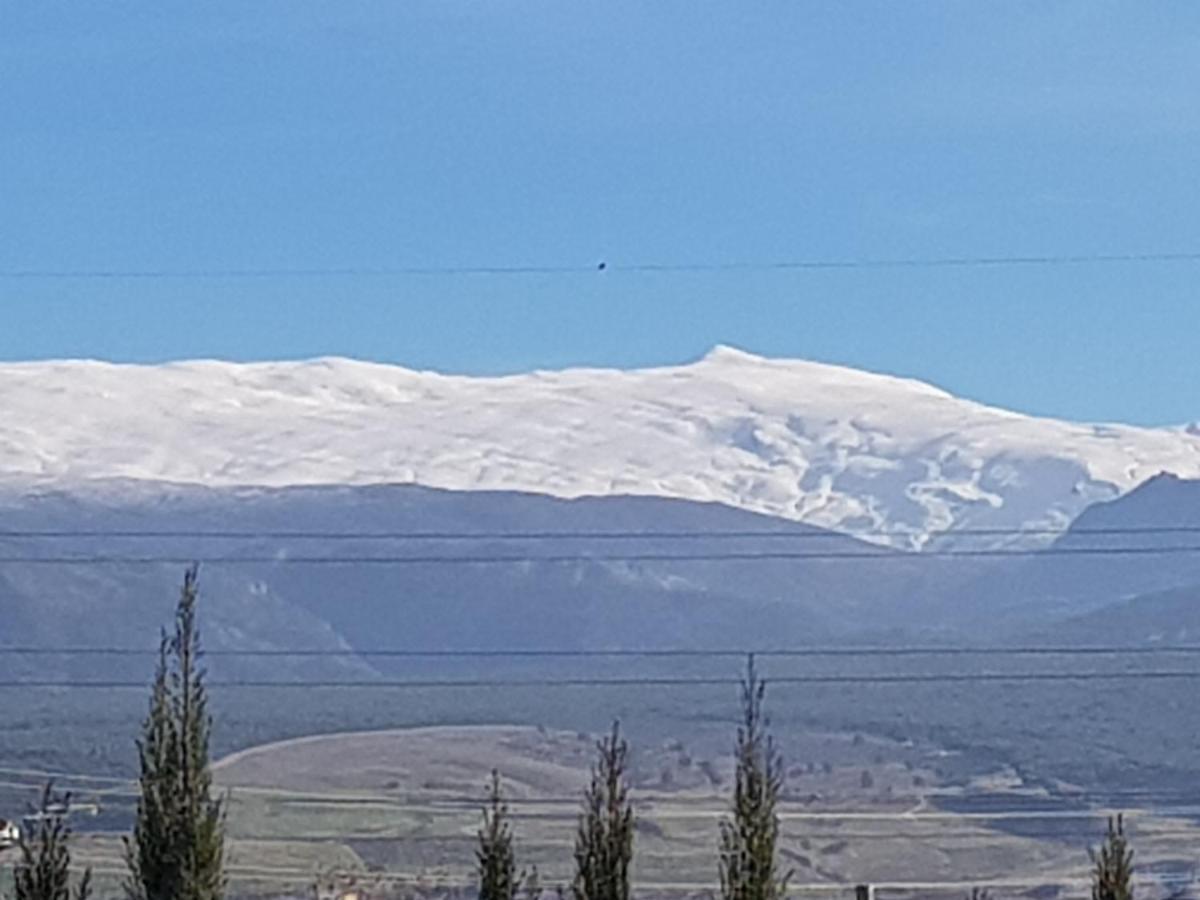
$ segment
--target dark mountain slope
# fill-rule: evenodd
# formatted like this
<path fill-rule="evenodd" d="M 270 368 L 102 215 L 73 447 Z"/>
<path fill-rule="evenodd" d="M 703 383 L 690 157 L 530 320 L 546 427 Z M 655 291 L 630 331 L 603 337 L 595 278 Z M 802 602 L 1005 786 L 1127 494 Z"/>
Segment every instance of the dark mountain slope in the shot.
<path fill-rule="evenodd" d="M 202 564 L 207 643 L 214 650 L 322 648 L 638 648 L 789 645 L 854 638 L 904 627 L 915 621 L 904 605 L 929 578 L 928 564 L 887 550 L 888 559 L 777 559 L 778 553 L 878 556 L 880 549 L 815 528 L 712 504 L 644 497 L 560 499 L 509 492 L 449 492 L 410 486 L 342 487 L 231 491 L 183 489 L 147 492 L 139 485 L 86 497 L 46 494 L 6 502 L 0 536 L 0 643 L 152 647 L 174 599 L 184 559 L 214 560 Z M 102 556 L 104 564 L 72 565 L 20 562 L 33 557 Z M 389 560 L 318 565 L 287 560 L 313 557 Z M 770 534 L 682 539 L 646 533 L 726 534 L 732 531 Z M 692 557 L 684 560 L 627 561 L 628 555 Z M 30 531 L 72 533 L 50 538 L 25 536 Z M 180 532 L 220 533 L 220 537 L 179 536 Z M 227 672 L 232 662 L 217 658 L 213 666 Z M 112 536 L 119 531 L 146 532 L 138 536 Z M 498 555 L 514 562 L 481 561 Z M 128 556 L 143 563 L 113 562 Z"/>
<path fill-rule="evenodd" d="M 1200 644 L 1200 583 L 1192 585 L 1148 594 L 1117 602 L 1082 616 L 1070 619 L 1055 626 L 1051 636 L 1054 640 L 1074 644 L 1137 646 Z"/>
<path fill-rule="evenodd" d="M 1200 483 L 1162 474 L 1122 498 L 1089 507 L 1053 545 L 1051 552 L 1009 560 L 971 584 L 966 592 L 976 623 L 1020 634 L 1084 615 L 1117 601 L 1139 595 L 1200 583 Z M 1171 531 L 1192 528 L 1198 531 Z"/>

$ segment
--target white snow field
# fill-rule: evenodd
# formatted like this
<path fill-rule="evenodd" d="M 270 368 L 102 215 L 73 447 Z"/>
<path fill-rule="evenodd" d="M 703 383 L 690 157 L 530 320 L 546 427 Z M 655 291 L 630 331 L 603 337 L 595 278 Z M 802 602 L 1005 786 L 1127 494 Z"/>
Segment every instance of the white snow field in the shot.
<path fill-rule="evenodd" d="M 405 482 L 454 489 L 515 489 L 559 496 L 645 494 L 718 502 L 899 544 L 920 546 L 938 532 L 975 528 L 1062 528 L 1089 503 L 1121 494 L 1161 471 L 1200 478 L 1200 436 L 1193 430 L 1081 424 L 1026 416 L 967 401 L 920 382 L 812 362 L 766 359 L 721 346 L 694 364 L 632 371 L 577 369 L 497 377 L 452 376 L 343 359 L 242 364 L 202 361 L 145 366 L 76 361 L 0 364 L 0 485 L 6 492 L 128 490 L 111 479 L 224 487 Z"/>

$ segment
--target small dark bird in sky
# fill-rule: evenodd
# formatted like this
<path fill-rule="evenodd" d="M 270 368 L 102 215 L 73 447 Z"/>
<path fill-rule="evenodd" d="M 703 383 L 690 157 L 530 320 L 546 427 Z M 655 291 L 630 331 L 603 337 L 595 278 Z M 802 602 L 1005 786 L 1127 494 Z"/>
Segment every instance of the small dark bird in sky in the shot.
<path fill-rule="evenodd" d="M 608 265 L 605 261 L 600 261 L 597 267 L 599 271 L 604 271 Z"/>

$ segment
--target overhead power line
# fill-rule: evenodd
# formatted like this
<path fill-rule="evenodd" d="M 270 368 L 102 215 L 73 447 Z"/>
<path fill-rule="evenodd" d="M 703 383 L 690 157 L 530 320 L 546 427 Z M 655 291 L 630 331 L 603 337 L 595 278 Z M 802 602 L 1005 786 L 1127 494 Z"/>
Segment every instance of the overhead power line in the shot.
<path fill-rule="evenodd" d="M 206 650 L 204 656 L 230 658 L 377 658 L 448 659 L 597 658 L 743 658 L 749 655 L 768 658 L 953 657 L 975 656 L 994 657 L 1027 656 L 1144 656 L 1200 654 L 1200 644 L 1177 645 L 1103 646 L 1083 646 L 941 647 L 937 646 L 877 647 L 724 648 L 579 649 L 531 648 L 492 649 L 476 648 L 450 649 L 365 648 L 245 649 Z M 22 646 L 0 646 L 0 656 L 131 657 L 156 656 L 159 651 L 151 648 Z"/>
<path fill-rule="evenodd" d="M 846 540 L 858 537 L 899 538 L 915 536 L 905 531 L 872 530 L 849 533 L 814 527 L 809 531 L 804 523 L 797 523 L 793 529 L 687 530 L 564 530 L 524 531 L 299 530 L 253 529 L 233 530 L 167 529 L 58 529 L 54 530 L 0 529 L 0 538 L 46 540 L 75 538 L 232 540 L 236 539 L 430 541 L 463 542 L 477 541 L 630 540 L 714 540 L 727 539 Z M 933 533 L 931 539 L 970 537 L 1050 537 L 1200 534 L 1200 526 L 1181 525 L 1177 526 L 1149 526 L 1062 528 L 966 528 Z"/>
<path fill-rule="evenodd" d="M 652 263 L 614 264 L 607 267 L 615 271 L 648 272 L 693 272 L 867 269 L 924 268 L 977 268 L 1019 266 L 1050 266 L 1098 264 L 1170 262 L 1200 262 L 1200 252 L 1178 252 L 1057 254 L 1007 255 L 975 255 L 932 257 L 874 257 L 761 261 L 678 263 Z"/>
<path fill-rule="evenodd" d="M 24 280 L 233 280 L 339 278 L 379 278 L 417 276 L 498 276 L 590 274 L 606 271 L 608 265 L 562 265 L 424 266 L 366 267 L 258 267 L 236 268 L 146 269 L 91 268 L 75 269 L 0 269 L 0 279 Z"/>
<path fill-rule="evenodd" d="M 1027 807 L 980 810 L 914 812 L 889 810 L 849 810 L 811 809 L 808 804 L 783 798 L 780 810 L 798 812 L 810 819 L 834 821 L 846 819 L 878 821 L 902 820 L 906 822 L 1003 819 L 1024 820 L 1044 818 L 1057 819 L 1077 819 L 1108 814 L 1118 810 L 1112 798 L 1157 801 L 1154 807 L 1127 809 L 1124 815 L 1131 821 L 1159 818 L 1195 817 L 1200 808 L 1200 794 L 1146 789 L 1115 788 L 1092 793 L 1085 792 L 1057 795 L 1016 794 L 1012 799 L 1026 802 L 1098 803 L 1102 805 L 1078 809 L 1032 810 Z M 0 767 L 0 773 L 40 780 L 36 783 L 5 782 L 6 786 L 40 790 L 46 780 L 77 782 L 70 790 L 85 797 L 104 796 L 118 799 L 139 796 L 136 780 L 128 777 L 26 768 Z M 414 800 L 395 793 L 347 791 L 318 792 L 250 785 L 221 783 L 220 787 L 238 794 L 283 799 L 385 805 L 413 805 Z M 657 793 L 645 788 L 633 787 L 630 792 L 632 801 L 641 807 L 667 804 L 675 808 L 717 803 L 710 809 L 720 812 L 726 810 L 724 797 L 694 797 Z M 424 806 L 475 809 L 485 798 L 481 796 L 443 795 L 430 797 L 423 801 Z M 505 801 L 511 805 L 577 805 L 582 797 L 573 796 L 509 797 Z M 954 796 L 959 800 L 983 799 L 994 802 L 996 794 Z"/>
<path fill-rule="evenodd" d="M 739 686 L 741 679 L 724 677 L 620 677 L 614 678 L 570 677 L 560 678 L 354 680 L 267 680 L 245 679 L 215 680 L 207 683 L 210 688 L 235 688 L 289 690 L 336 689 L 369 690 L 440 689 L 638 687 L 694 687 Z M 966 683 L 1200 680 L 1200 670 L 1130 670 L 1121 672 L 1088 671 L 1068 672 L 899 673 L 780 676 L 765 679 L 773 685 L 853 685 Z M 145 682 L 116 680 L 0 680 L 0 689 L 12 690 L 49 689 L 145 689 Z"/>
<path fill-rule="evenodd" d="M 1104 817 L 1097 817 L 1091 827 L 1067 826 L 1056 828 L 1005 831 L 1001 829 L 983 827 L 926 831 L 902 829 L 847 831 L 803 831 L 796 834 L 783 834 L 786 839 L 801 837 L 809 840 L 834 842 L 841 841 L 908 840 L 935 843 L 944 842 L 1016 840 L 1045 840 L 1054 839 L 1085 842 L 1089 839 L 1102 839 L 1106 831 Z M 238 833 L 233 840 L 269 843 L 317 843 L 350 841 L 359 839 L 390 840 L 402 844 L 462 841 L 478 842 L 478 835 L 468 831 L 446 834 L 402 834 L 390 835 L 372 830 L 359 832 L 349 830 L 344 832 L 308 833 L 300 838 Z M 1200 839 L 1200 829 L 1171 828 L 1145 831 L 1136 834 L 1139 846 L 1159 840 Z M 572 847 L 573 841 L 569 829 L 564 829 L 565 837 L 551 840 L 535 840 L 528 843 L 543 848 L 553 846 Z M 577 811 L 571 809 L 550 820 L 572 821 L 578 816 Z M 639 814 L 637 819 L 643 823 L 660 821 L 658 816 Z M 728 817 L 728 810 L 714 810 L 712 818 Z M 473 812 L 485 805 L 486 800 L 479 800 Z M 531 819 L 535 817 L 516 814 L 515 819 Z"/>
<path fill-rule="evenodd" d="M 1042 549 L 961 549 L 937 551 L 909 552 L 897 550 L 794 551 L 701 552 L 693 553 L 631 552 L 532 554 L 342 555 L 248 554 L 189 555 L 169 554 L 132 555 L 0 555 L 0 564 L 98 565 L 194 564 L 391 565 L 520 564 L 531 563 L 641 562 L 826 561 L 861 561 L 865 560 L 920 561 L 932 559 L 965 558 L 1142 556 L 1170 556 L 1200 553 L 1200 545 L 1081 547 L 1055 546 Z"/>
<path fill-rule="evenodd" d="M 1097 815 L 1090 826 L 1060 826 L 1056 828 L 1007 830 L 982 826 L 931 830 L 891 829 L 814 831 L 804 830 L 795 834 L 784 833 L 782 837 L 792 840 L 799 837 L 814 841 L 844 841 L 908 840 L 934 843 L 1009 839 L 1014 840 L 1058 840 L 1081 841 L 1102 838 L 1106 832 L 1104 816 Z M 460 841 L 477 842 L 479 837 L 472 830 L 449 833 L 390 834 L 376 830 L 358 831 L 350 830 L 326 833 L 308 832 L 298 837 L 237 832 L 232 840 L 241 842 L 304 844 L 345 842 L 362 839 L 390 840 L 400 844 L 456 842 Z M 1196 840 L 1200 835 L 1200 829 L 1174 827 L 1139 831 L 1136 835 L 1139 845 L 1161 840 Z M 530 840 L 529 844 L 543 849 L 552 846 L 571 847 L 574 843 L 569 829 L 564 829 L 564 836 L 552 839 Z M 577 818 L 579 812 L 571 810 L 552 817 L 513 815 L 516 820 L 569 821 Z M 643 814 L 636 816 L 641 823 L 664 821 L 660 816 Z M 476 802 L 474 810 L 464 810 L 472 816 L 487 803 L 485 797 Z M 712 818 L 726 818 L 729 814 L 726 809 L 713 810 Z M 338 815 L 344 815 L 344 810 L 337 810 Z"/>
<path fill-rule="evenodd" d="M 12 268 L 0 270 L 0 280 L 236 280 L 496 276 L 583 275 L 602 277 L 607 273 L 660 274 L 895 269 L 935 269 L 1029 267 L 1200 262 L 1200 251 L 1168 252 L 942 256 L 938 257 L 868 257 L 678 262 L 664 261 L 600 261 L 588 264 L 413 265 L 320 267 L 209 267 L 185 268 Z"/>
<path fill-rule="evenodd" d="M 782 798 L 779 809 L 793 818 L 818 821 L 901 821 L 917 824 L 924 822 L 1010 820 L 1017 821 L 1058 820 L 1075 821 L 1110 815 L 1122 810 L 1129 821 L 1196 817 L 1200 810 L 1200 795 L 1148 789 L 1112 789 L 1099 792 L 1064 795 L 1017 795 L 1013 800 L 1096 804 L 1085 808 L 1037 810 L 1025 807 L 951 811 L 924 811 L 811 809 L 808 803 Z M 396 793 L 349 791 L 329 791 L 319 792 L 241 784 L 221 783 L 220 787 L 237 795 L 296 801 L 429 808 L 449 813 L 475 810 L 486 799 L 482 796 L 442 795 L 421 799 Z M 84 798 L 108 798 L 110 803 L 140 796 L 135 779 L 25 768 L 0 768 L 0 772 L 25 778 L 39 778 L 39 782 L 1 782 L 0 786 L 40 791 L 45 779 L 82 783 L 71 785 L 72 792 Z M 631 788 L 631 800 L 640 809 L 651 809 L 664 804 L 674 811 L 716 815 L 727 811 L 724 797 L 694 797 L 657 793 L 644 788 Z M 548 807 L 579 806 L 581 795 L 532 797 L 508 796 L 505 802 L 514 807 Z M 1114 797 L 1127 801 L 1152 801 L 1155 805 L 1143 808 L 1131 808 L 1114 803 Z M 994 800 L 996 795 L 984 795 L 976 799 Z M 956 799 L 974 799 L 968 795 Z"/>
<path fill-rule="evenodd" d="M 1008 827 L 1024 829 L 1014 836 L 1051 836 L 1088 832 L 1119 813 L 1140 833 L 1149 836 L 1177 834 L 1200 838 L 1200 825 L 1181 830 L 1175 819 L 1194 819 L 1200 812 L 1200 805 L 1165 805 L 1147 809 L 1114 806 L 1036 811 L 1025 809 L 998 809 L 985 812 L 911 812 L 855 810 L 808 810 L 798 802 L 782 800 L 776 812 L 782 823 L 818 823 L 829 832 L 805 830 L 804 836 L 830 838 L 904 836 L 919 839 L 1000 831 L 999 822 L 1013 823 Z M 446 798 L 392 795 L 314 793 L 275 788 L 219 783 L 216 788 L 235 801 L 309 803 L 340 816 L 346 806 L 378 810 L 400 810 L 451 819 L 474 814 L 487 802 L 486 796 Z M 629 798 L 640 820 L 649 822 L 698 821 L 723 818 L 730 812 L 723 798 L 709 797 L 705 806 L 663 798 L 642 798 L 634 789 Z M 505 797 L 514 818 L 548 821 L 574 818 L 583 800 L 582 793 L 574 796 L 541 798 Z M 118 789 L 71 786 L 78 807 L 97 806 L 119 810 L 142 796 L 135 782 L 130 781 Z M 43 784 L 0 781 L 0 787 L 31 792 L 41 791 Z M 340 834 L 342 840 L 363 836 L 347 831 Z M 309 832 L 303 839 L 320 840 Z M 896 830 L 900 822 L 906 826 L 903 831 Z M 1035 830 L 1029 826 L 1041 824 L 1044 828 Z"/>

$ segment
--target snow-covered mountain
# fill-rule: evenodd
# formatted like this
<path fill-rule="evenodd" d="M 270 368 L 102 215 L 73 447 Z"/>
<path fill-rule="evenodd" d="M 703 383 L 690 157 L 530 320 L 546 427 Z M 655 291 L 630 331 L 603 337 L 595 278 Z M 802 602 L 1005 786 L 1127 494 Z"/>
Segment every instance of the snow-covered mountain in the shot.
<path fill-rule="evenodd" d="M 1200 478 L 1200 435 L 1193 430 L 1079 424 L 1022 415 L 963 400 L 925 383 L 812 362 L 766 359 L 721 346 L 694 364 L 633 371 L 580 369 L 489 378 L 454 376 L 342 359 L 244 364 L 205 361 L 139 366 L 77 361 L 0 364 L 0 488 L 22 492 L 49 488 L 90 493 L 112 479 L 225 487 L 405 482 L 455 489 L 514 489 L 560 496 L 639 494 L 712 501 L 853 533 L 920 545 L 935 533 L 967 528 L 1063 527 L 1088 504 L 1122 494 L 1162 471 Z"/>

